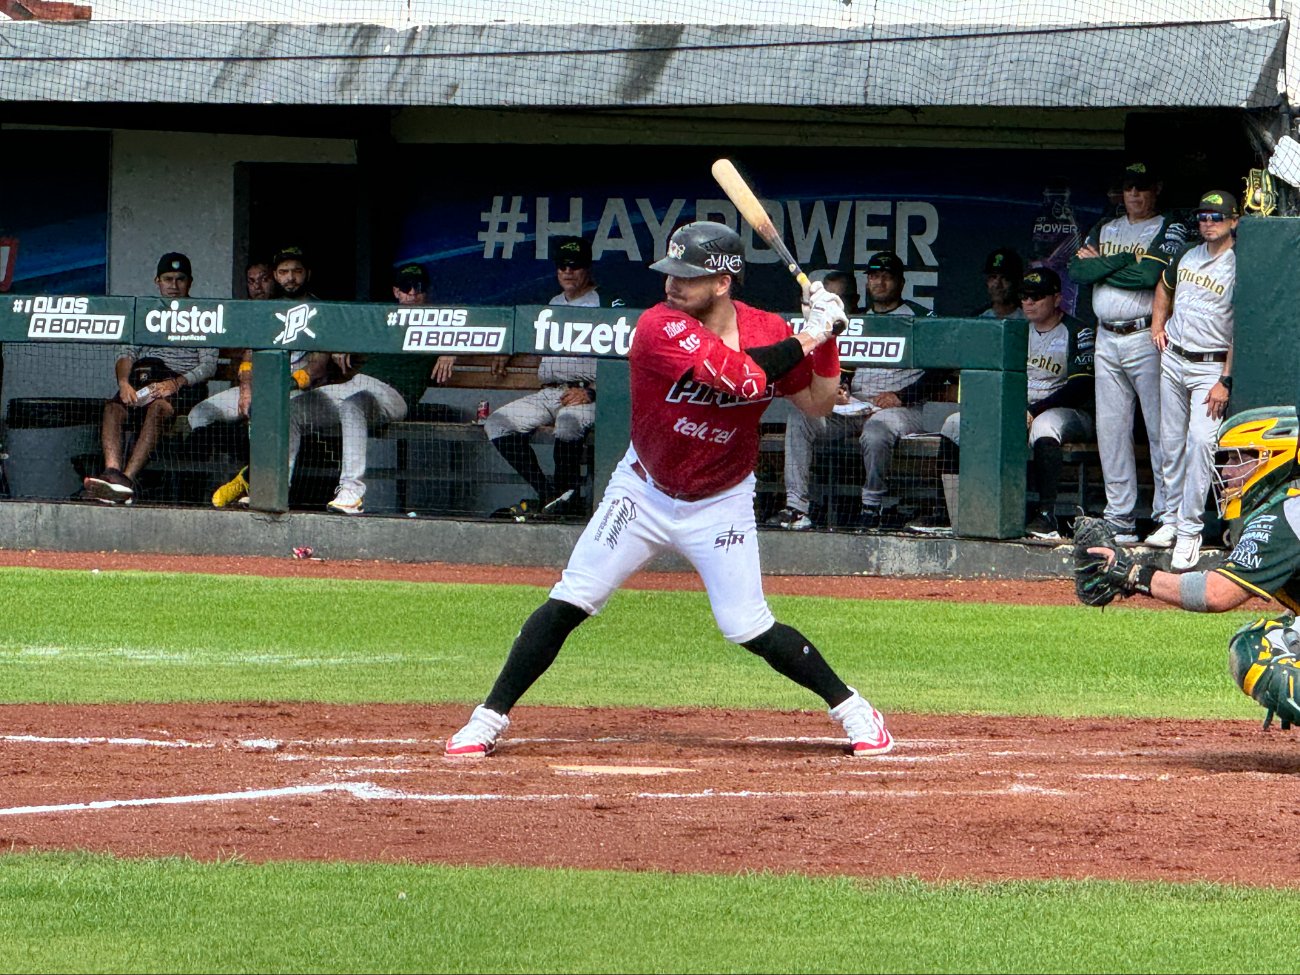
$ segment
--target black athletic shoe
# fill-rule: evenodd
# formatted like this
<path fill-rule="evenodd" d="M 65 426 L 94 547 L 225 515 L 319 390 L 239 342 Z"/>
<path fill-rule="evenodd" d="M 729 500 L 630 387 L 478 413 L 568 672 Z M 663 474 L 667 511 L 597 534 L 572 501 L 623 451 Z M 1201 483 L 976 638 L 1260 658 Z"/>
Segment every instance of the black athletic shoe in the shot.
<path fill-rule="evenodd" d="M 542 506 L 538 499 L 524 499 L 509 507 L 507 516 L 515 522 L 520 523 L 537 520 L 541 514 Z"/>
<path fill-rule="evenodd" d="M 109 468 L 99 475 L 85 478 L 82 487 L 96 500 L 112 504 L 130 504 L 136 492 L 135 482 L 121 471 L 115 468 Z"/>
<path fill-rule="evenodd" d="M 951 535 L 953 530 L 949 520 L 945 515 L 931 514 L 909 521 L 904 527 L 907 532 L 920 535 Z"/>
<path fill-rule="evenodd" d="M 567 490 L 545 504 L 541 509 L 541 515 L 548 519 L 561 519 L 578 513 L 580 499 L 576 490 L 571 488 Z"/>
<path fill-rule="evenodd" d="M 883 526 L 883 512 L 880 506 L 865 506 L 860 511 L 853 525 L 853 530 L 860 533 L 880 531 Z"/>
<path fill-rule="evenodd" d="M 766 525 L 792 531 L 803 531 L 813 528 L 813 523 L 806 512 L 799 511 L 790 507 L 785 507 L 767 520 Z"/>
<path fill-rule="evenodd" d="M 1044 511 L 1039 511 L 1027 525 L 1026 530 L 1027 536 L 1044 540 L 1062 540 L 1055 517 Z"/>

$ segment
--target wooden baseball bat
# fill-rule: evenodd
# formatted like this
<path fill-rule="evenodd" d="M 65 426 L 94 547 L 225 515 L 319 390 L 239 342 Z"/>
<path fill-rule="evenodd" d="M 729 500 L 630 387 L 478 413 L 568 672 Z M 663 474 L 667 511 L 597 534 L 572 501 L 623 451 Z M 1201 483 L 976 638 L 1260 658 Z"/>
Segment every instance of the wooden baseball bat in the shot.
<path fill-rule="evenodd" d="M 790 252 L 776 230 L 771 218 L 747 183 L 730 160 L 725 158 L 716 160 L 710 169 L 716 181 L 736 207 L 749 225 L 773 248 L 806 293 L 810 285 L 810 281 Z"/>

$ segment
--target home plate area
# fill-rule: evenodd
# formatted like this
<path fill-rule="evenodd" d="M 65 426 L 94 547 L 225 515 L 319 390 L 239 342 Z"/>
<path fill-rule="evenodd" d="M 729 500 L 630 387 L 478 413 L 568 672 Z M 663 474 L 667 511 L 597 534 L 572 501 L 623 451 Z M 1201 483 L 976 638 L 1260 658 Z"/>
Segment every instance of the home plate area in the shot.
<path fill-rule="evenodd" d="M 465 720 L 469 706 L 270 704 L 0 706 L 0 843 L 9 850 L 89 849 L 129 856 L 183 855 L 199 858 L 366 860 L 707 872 L 767 871 L 977 880 L 1049 877 L 1196 880 L 1296 886 L 1288 860 L 1255 856 L 1260 839 L 1299 826 L 1300 735 L 1261 730 L 1257 721 L 1110 720 L 886 715 L 898 746 L 887 756 L 853 759 L 823 711 L 769 712 L 711 709 L 578 709 L 520 705 L 497 753 L 484 761 L 447 760 L 443 740 Z"/>

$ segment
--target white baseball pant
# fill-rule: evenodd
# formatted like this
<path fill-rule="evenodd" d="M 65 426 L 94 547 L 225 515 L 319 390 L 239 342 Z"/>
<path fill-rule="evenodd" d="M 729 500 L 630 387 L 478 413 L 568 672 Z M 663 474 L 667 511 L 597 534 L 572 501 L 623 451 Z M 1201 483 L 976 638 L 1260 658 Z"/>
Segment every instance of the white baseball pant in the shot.
<path fill-rule="evenodd" d="M 392 387 L 378 379 L 364 374 L 358 374 L 346 382 L 329 385 L 291 395 L 289 423 L 289 470 L 292 475 L 304 431 L 308 429 L 330 429 L 337 426 L 340 432 L 341 452 L 339 487 L 354 490 L 361 497 L 365 490 L 363 481 L 367 460 L 367 438 L 371 424 L 400 421 L 406 414 L 407 408 L 401 395 Z"/>
<path fill-rule="evenodd" d="M 488 439 L 496 439 L 507 434 L 529 434 L 540 426 L 554 425 L 555 439 L 565 441 L 581 440 L 595 421 L 595 403 L 591 403 L 562 407 L 560 401 L 569 388 L 561 386 L 544 388 L 507 404 L 492 412 L 484 422 L 484 430 Z"/>
<path fill-rule="evenodd" d="M 238 408 L 239 388 L 236 384 L 201 401 L 193 407 L 187 415 L 191 430 L 196 430 L 216 422 L 233 422 L 239 419 Z"/>
<path fill-rule="evenodd" d="M 1093 419 L 1087 412 L 1070 408 L 1058 407 L 1045 411 L 1034 418 L 1028 432 L 1029 444 L 1046 436 L 1062 443 L 1091 439 L 1093 435 Z M 956 443 L 960 443 L 960 411 L 954 411 L 945 421 L 941 429 L 941 434 Z"/>
<path fill-rule="evenodd" d="M 575 547 L 560 580 L 549 594 L 595 615 L 624 581 L 658 554 L 670 551 L 679 553 L 691 563 L 705 584 L 712 611 L 724 638 L 742 644 L 766 632 L 776 622 L 763 593 L 754 505 L 755 478 L 753 474 L 732 488 L 697 501 L 677 501 L 634 472 L 636 454 L 631 447 L 614 472 L 600 502 Z"/>

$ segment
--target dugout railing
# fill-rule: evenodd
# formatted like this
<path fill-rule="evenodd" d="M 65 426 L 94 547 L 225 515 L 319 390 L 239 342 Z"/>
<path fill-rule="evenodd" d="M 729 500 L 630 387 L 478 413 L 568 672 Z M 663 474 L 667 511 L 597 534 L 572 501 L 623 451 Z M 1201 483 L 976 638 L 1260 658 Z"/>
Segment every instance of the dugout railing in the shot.
<path fill-rule="evenodd" d="M 273 513 L 289 511 L 290 479 L 286 463 L 289 417 L 290 356 L 295 350 L 433 357 L 585 355 L 596 357 L 598 390 L 591 465 L 596 498 L 627 446 L 629 415 L 627 355 L 639 310 L 623 308 L 578 309 L 548 306 L 395 306 L 390 304 L 73 296 L 7 295 L 0 307 L 0 340 L 8 351 L 19 346 L 40 350 L 48 362 L 73 355 L 70 346 L 97 347 L 100 367 L 111 381 L 111 347 L 182 345 L 254 350 L 252 417 L 249 424 L 250 508 Z M 844 365 L 955 371 L 960 375 L 962 448 L 958 535 L 994 539 L 1022 537 L 1024 530 L 1027 448 L 1024 426 L 1026 324 L 1020 320 L 878 317 L 854 317 L 838 344 Z M 402 465 L 378 457 L 370 466 L 378 479 Z M 525 394 L 529 384 L 524 376 L 514 393 Z M 474 440 L 481 434 L 467 431 L 461 439 Z M 385 438 L 397 448 L 402 437 Z M 802 320 L 788 316 L 797 329 Z"/>

